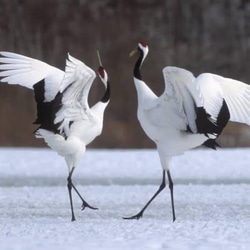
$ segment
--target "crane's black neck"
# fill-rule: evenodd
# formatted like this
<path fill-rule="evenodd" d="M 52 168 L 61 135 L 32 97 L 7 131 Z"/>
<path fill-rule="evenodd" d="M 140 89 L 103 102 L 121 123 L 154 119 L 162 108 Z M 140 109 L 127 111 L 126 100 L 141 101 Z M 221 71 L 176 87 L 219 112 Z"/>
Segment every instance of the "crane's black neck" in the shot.
<path fill-rule="evenodd" d="M 102 98 L 101 97 L 101 102 L 106 103 L 110 100 L 110 88 L 109 79 L 107 82 L 107 87 L 105 92 Z"/>
<path fill-rule="evenodd" d="M 138 60 L 136 62 L 134 69 L 134 77 L 140 80 L 142 80 L 142 78 L 140 70 L 143 60 L 143 52 L 140 48 L 139 50 L 139 54 L 140 53 Z"/>

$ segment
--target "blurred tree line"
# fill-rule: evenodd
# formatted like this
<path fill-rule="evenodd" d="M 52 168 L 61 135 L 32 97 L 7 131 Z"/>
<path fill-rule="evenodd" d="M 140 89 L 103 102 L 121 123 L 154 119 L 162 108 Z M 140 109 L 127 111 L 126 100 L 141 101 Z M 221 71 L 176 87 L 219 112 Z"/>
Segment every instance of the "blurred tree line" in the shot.
<path fill-rule="evenodd" d="M 152 142 L 145 136 L 137 120 L 137 99 L 132 75 L 135 58 L 129 58 L 128 53 L 136 47 L 138 41 L 144 40 L 148 43 L 150 51 L 142 71 L 144 79 L 155 93 L 160 95 L 164 89 L 162 73 L 162 68 L 167 65 L 173 65 L 185 68 L 197 75 L 203 72 L 211 72 L 250 83 L 250 0 L 244 0 L 134 0 L 0 0 L 0 50 L 11 51 L 39 59 L 64 70 L 66 57 L 68 52 L 94 69 L 98 69 L 98 61 L 96 55 L 96 49 L 100 50 L 104 66 L 110 76 L 112 91 L 111 102 L 105 114 L 103 134 L 90 145 L 94 147 L 149 147 L 153 146 Z M 35 139 L 32 133 L 37 127 L 31 123 L 35 120 L 36 110 L 32 91 L 19 86 L 9 86 L 2 83 L 0 87 L 0 146 L 44 146 L 43 141 Z M 250 146 L 250 127 L 230 123 L 221 139 L 222 146 Z M 104 89 L 98 78 L 92 87 L 89 99 L 90 104 L 94 104 L 102 96 Z"/>

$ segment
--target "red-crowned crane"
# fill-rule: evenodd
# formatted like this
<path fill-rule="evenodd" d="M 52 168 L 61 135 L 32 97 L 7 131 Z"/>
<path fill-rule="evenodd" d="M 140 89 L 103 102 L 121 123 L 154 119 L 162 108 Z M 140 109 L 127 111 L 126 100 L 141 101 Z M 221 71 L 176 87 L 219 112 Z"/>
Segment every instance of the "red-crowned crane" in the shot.
<path fill-rule="evenodd" d="M 0 60 L 0 71 L 1 82 L 6 82 L 9 84 L 17 84 L 34 90 L 35 99 L 37 104 L 37 118 L 34 123 L 40 126 L 35 132 L 36 137 L 43 138 L 50 147 L 65 159 L 68 167 L 69 173 L 67 181 L 69 195 L 73 222 L 75 219 L 72 197 L 72 187 L 82 201 L 82 209 L 87 207 L 91 209 L 98 209 L 88 204 L 80 194 L 72 182 L 72 175 L 75 168 L 76 168 L 85 152 L 86 146 L 102 133 L 104 112 L 110 100 L 110 86 L 108 76 L 102 65 L 98 68 L 98 74 L 106 89 L 104 94 L 100 101 L 90 108 L 88 102 L 89 91 L 96 76 L 95 72 L 81 61 L 68 54 L 68 58 L 66 62 L 65 72 L 38 60 L 14 53 L 8 52 L 0 52 L 1 55 Z"/>
<path fill-rule="evenodd" d="M 163 75 L 165 83 L 165 90 L 160 97 L 155 95 L 142 79 L 140 70 L 149 50 L 145 40 L 138 43 L 137 49 L 131 52 L 132 56 L 135 52 L 139 52 L 139 56 L 134 68 L 134 83 L 137 91 L 138 101 L 137 117 L 140 123 L 147 136 L 156 144 L 163 171 L 162 181 L 158 190 L 138 214 L 123 219 L 138 219 L 142 217 L 144 212 L 148 206 L 161 191 L 166 187 L 165 176 L 167 172 L 170 191 L 173 221 L 176 219 L 175 213 L 173 191 L 173 183 L 170 173 L 169 164 L 172 157 L 179 155 L 188 150 L 196 147 L 202 145 L 215 149 L 218 145 L 215 140 L 219 136 L 229 120 L 250 125 L 250 86 L 242 82 L 217 75 L 209 73 L 204 73 L 195 78 L 193 74 L 189 71 L 181 68 L 168 66 L 163 69 Z"/>

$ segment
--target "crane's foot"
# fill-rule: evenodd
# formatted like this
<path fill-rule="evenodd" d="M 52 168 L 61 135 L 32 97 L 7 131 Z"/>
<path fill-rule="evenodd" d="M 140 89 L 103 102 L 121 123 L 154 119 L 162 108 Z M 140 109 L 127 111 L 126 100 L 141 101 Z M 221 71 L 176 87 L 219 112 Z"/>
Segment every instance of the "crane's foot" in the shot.
<path fill-rule="evenodd" d="M 123 219 L 128 220 L 137 219 L 138 220 L 143 217 L 143 212 L 142 211 L 137 214 L 133 216 L 129 217 L 123 217 Z"/>
<path fill-rule="evenodd" d="M 85 208 L 88 208 L 93 210 L 97 210 L 99 209 L 90 205 L 86 202 L 84 201 L 82 204 L 82 209 L 80 210 L 85 210 Z"/>

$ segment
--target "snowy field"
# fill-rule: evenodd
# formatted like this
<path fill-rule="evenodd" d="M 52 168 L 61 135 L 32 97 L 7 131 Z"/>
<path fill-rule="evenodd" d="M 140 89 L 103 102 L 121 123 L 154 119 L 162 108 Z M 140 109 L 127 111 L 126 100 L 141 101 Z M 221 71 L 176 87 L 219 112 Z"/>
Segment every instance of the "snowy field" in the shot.
<path fill-rule="evenodd" d="M 250 149 L 221 150 L 217 151 L 207 150 L 194 150 L 174 159 L 171 167 L 172 177 L 175 184 L 174 190 L 177 220 L 173 224 L 171 211 L 169 191 L 167 187 L 149 207 L 141 220 L 127 221 L 121 217 L 134 215 L 141 209 L 157 189 L 160 182 L 162 172 L 156 150 L 87 150 L 81 164 L 76 170 L 73 176 L 73 180 L 81 193 L 90 204 L 100 209 L 96 211 L 90 210 L 81 211 L 81 201 L 74 195 L 75 214 L 77 221 L 71 223 L 70 205 L 66 186 L 67 168 L 64 160 L 49 149 L 7 149 L 1 148 L 0 155 L 0 250 L 69 249 L 109 249 L 113 250 L 152 249 L 228 249 L 250 249 Z"/>

